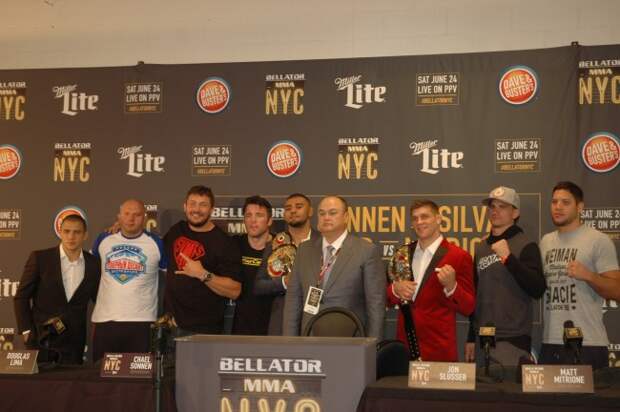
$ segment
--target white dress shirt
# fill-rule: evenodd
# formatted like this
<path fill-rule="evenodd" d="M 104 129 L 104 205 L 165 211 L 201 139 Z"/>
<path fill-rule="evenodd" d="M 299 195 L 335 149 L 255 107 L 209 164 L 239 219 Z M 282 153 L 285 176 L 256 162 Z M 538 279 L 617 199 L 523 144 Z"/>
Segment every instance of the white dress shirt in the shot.
<path fill-rule="evenodd" d="M 422 248 L 420 242 L 418 241 L 412 258 L 411 267 L 415 282 L 418 284 L 412 298 L 414 302 L 418 292 L 425 273 L 431 261 L 439 246 L 443 240 L 443 236 L 440 236 L 426 248 Z"/>
<path fill-rule="evenodd" d="M 68 302 L 70 300 L 81 283 L 83 281 L 85 272 L 85 263 L 83 253 L 81 250 L 79 258 L 71 263 L 61 244 L 60 248 L 60 257 L 62 277 L 65 292 Z"/>

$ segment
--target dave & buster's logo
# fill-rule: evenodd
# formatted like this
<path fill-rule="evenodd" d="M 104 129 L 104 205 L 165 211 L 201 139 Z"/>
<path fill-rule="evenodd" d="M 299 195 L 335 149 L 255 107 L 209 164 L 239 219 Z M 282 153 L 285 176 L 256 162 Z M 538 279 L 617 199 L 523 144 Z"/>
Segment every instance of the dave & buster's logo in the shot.
<path fill-rule="evenodd" d="M 536 96 L 538 89 L 539 82 L 538 77 L 535 71 L 529 67 L 525 66 L 513 66 L 506 69 L 501 76 L 499 83 L 499 93 L 503 100 L 512 105 L 521 105 L 529 102 Z"/>
<path fill-rule="evenodd" d="M 139 275 L 144 274 L 146 270 L 146 257 L 141 248 L 130 245 L 115 245 L 112 249 L 106 256 L 105 267 L 105 271 L 111 275 L 116 280 L 122 284 L 125 284 Z"/>
<path fill-rule="evenodd" d="M 582 149 L 582 159 L 585 165 L 592 171 L 599 173 L 604 173 L 614 170 L 620 162 L 620 142 L 616 136 L 608 132 L 597 132 L 589 136 Z"/>
<path fill-rule="evenodd" d="M 60 238 L 60 227 L 63 221 L 67 216 L 72 215 L 78 215 L 82 217 L 86 222 L 87 220 L 86 215 L 82 209 L 76 206 L 66 206 L 59 211 L 56 216 L 54 220 L 54 230 L 57 237 Z"/>
<path fill-rule="evenodd" d="M 12 178 L 17 175 L 21 167 L 22 161 L 21 154 L 17 148 L 11 145 L 0 145 L 0 180 L 7 180 Z"/>
<path fill-rule="evenodd" d="M 209 114 L 215 114 L 224 110 L 229 104 L 231 96 L 230 87 L 226 81 L 218 77 L 209 77 L 200 85 L 197 91 L 196 98 L 197 103 L 200 109 Z"/>
<path fill-rule="evenodd" d="M 290 177 L 298 171 L 301 165 L 302 159 L 301 150 L 294 142 L 286 140 L 275 142 L 268 152 L 266 161 L 268 169 L 274 176 L 282 178 Z"/>

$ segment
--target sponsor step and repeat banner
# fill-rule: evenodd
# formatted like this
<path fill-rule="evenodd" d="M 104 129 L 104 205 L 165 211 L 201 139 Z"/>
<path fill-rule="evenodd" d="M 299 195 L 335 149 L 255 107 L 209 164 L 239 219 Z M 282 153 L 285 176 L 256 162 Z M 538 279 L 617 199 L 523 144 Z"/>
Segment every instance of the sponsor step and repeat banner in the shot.
<path fill-rule="evenodd" d="M 230 234 L 244 232 L 241 207 L 246 196 L 261 193 L 274 205 L 274 230 L 282 230 L 284 197 L 293 192 L 306 193 L 315 203 L 326 194 L 340 194 L 350 201 L 350 230 L 379 244 L 386 262 L 399 245 L 412 237 L 408 207 L 414 199 L 431 198 L 440 205 L 444 236 L 471 253 L 488 231 L 487 210 L 480 202 L 496 185 L 515 187 L 522 199 L 520 226 L 535 239 L 554 229 L 549 214 L 550 190 L 558 180 L 574 180 L 587 194 L 583 222 L 609 235 L 620 247 L 620 194 L 617 190 L 620 154 L 620 45 L 590 47 L 574 46 L 550 49 L 487 53 L 276 62 L 175 65 L 140 64 L 134 67 L 0 71 L 0 349 L 16 347 L 13 300 L 29 251 L 56 245 L 59 223 L 66 214 L 79 213 L 89 222 L 90 242 L 115 220 L 119 204 L 128 197 L 142 198 L 147 205 L 148 229 L 161 234 L 182 217 L 182 205 L 187 188 L 200 183 L 215 189 L 214 221 Z M 615 301 L 607 301 L 603 309 L 611 343 L 610 364 L 620 365 L 620 311 Z M 576 304 L 574 296 L 551 288 L 535 307 L 534 338 L 540 341 L 542 305 L 565 306 Z M 395 336 L 394 311 L 388 311 L 386 337 Z M 458 320 L 461 345 L 468 325 L 466 319 Z"/>

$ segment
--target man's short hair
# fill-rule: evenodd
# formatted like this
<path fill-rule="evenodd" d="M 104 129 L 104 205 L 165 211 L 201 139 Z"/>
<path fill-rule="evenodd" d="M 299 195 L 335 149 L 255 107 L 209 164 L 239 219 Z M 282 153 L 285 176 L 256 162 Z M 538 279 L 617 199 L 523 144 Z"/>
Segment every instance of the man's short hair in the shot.
<path fill-rule="evenodd" d="M 61 223 L 61 227 L 65 222 L 78 222 L 82 224 L 84 232 L 88 231 L 87 230 L 87 223 L 85 219 L 81 216 L 78 214 L 70 214 L 63 219 Z"/>
<path fill-rule="evenodd" d="M 254 195 L 246 198 L 243 206 L 243 212 L 245 216 L 246 209 L 248 205 L 256 205 L 266 208 L 268 218 L 272 218 L 272 206 L 268 200 L 258 195 Z"/>
<path fill-rule="evenodd" d="M 570 181 L 561 181 L 555 185 L 552 191 L 552 194 L 559 190 L 565 190 L 571 193 L 577 203 L 584 202 L 584 194 L 581 188 L 576 184 Z"/>
<path fill-rule="evenodd" d="M 417 200 L 413 202 L 410 208 L 410 215 L 412 215 L 414 211 L 415 210 L 424 207 L 428 207 L 432 210 L 435 215 L 439 214 L 439 208 L 437 204 L 431 200 L 427 199 L 420 199 L 422 200 Z"/>
<path fill-rule="evenodd" d="M 196 185 L 191 187 L 188 191 L 186 195 L 185 201 L 187 202 L 188 198 L 192 195 L 205 196 L 209 198 L 211 203 L 211 207 L 213 207 L 215 203 L 214 200 L 214 195 L 212 191 L 209 187 L 202 185 Z"/>
<path fill-rule="evenodd" d="M 300 197 L 304 199 L 310 206 L 312 205 L 311 200 L 305 195 L 301 193 L 292 193 L 294 194 L 290 194 L 285 200 L 285 202 L 293 198 Z"/>

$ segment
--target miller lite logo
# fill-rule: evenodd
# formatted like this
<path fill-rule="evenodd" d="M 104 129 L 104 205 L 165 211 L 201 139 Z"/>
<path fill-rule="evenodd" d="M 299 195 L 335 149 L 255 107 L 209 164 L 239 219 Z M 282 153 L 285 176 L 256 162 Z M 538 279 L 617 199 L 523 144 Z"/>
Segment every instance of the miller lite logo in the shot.
<path fill-rule="evenodd" d="M 104 265 L 105 271 L 121 284 L 125 284 L 140 275 L 145 273 L 146 269 L 146 256 L 140 247 L 129 245 L 115 245 L 112 249 L 106 256 Z"/>
<path fill-rule="evenodd" d="M 532 69 L 526 66 L 513 66 L 506 69 L 502 75 L 499 82 L 499 93 L 503 100 L 512 105 L 522 105 L 529 102 L 535 97 L 538 90 L 539 81 L 536 72 Z"/>
<path fill-rule="evenodd" d="M 117 152 L 120 156 L 121 161 L 122 160 L 128 159 L 128 170 L 127 175 L 138 178 L 142 177 L 144 173 L 159 172 L 164 172 L 163 164 L 165 163 L 165 156 L 155 156 L 149 153 L 142 153 L 142 145 L 139 146 L 121 147 L 117 149 Z"/>
<path fill-rule="evenodd" d="M 458 169 L 463 168 L 462 161 L 464 157 L 464 152 L 451 152 L 444 148 L 435 148 L 437 145 L 437 140 L 428 140 L 421 142 L 411 142 L 409 146 L 412 152 L 412 156 L 416 156 L 421 155 L 422 159 L 422 168 L 420 169 L 422 172 L 434 175 L 438 173 L 440 169 Z"/>
<path fill-rule="evenodd" d="M 337 78 L 334 80 L 338 91 L 346 91 L 346 102 L 345 107 L 356 109 L 363 108 L 364 104 L 377 103 L 381 103 L 385 102 L 385 96 L 387 89 L 385 86 L 374 86 L 371 84 L 361 84 L 362 75 L 355 75 L 347 77 Z"/>
<path fill-rule="evenodd" d="M 72 85 L 55 86 L 52 89 L 55 98 L 63 100 L 61 113 L 70 116 L 75 116 L 82 111 L 94 111 L 98 109 L 97 104 L 99 100 L 99 95 L 89 95 L 83 92 L 78 92 L 77 90 L 78 84 Z"/>
<path fill-rule="evenodd" d="M 620 142 L 616 136 L 608 132 L 599 132 L 591 135 L 584 144 L 582 150 L 582 159 L 584 163 L 591 171 L 599 173 L 609 172 L 615 169 L 620 161 Z"/>
<path fill-rule="evenodd" d="M 0 145 L 0 180 L 7 180 L 12 178 L 17 175 L 21 167 L 22 159 L 20 151 L 15 147 L 11 145 Z"/>

